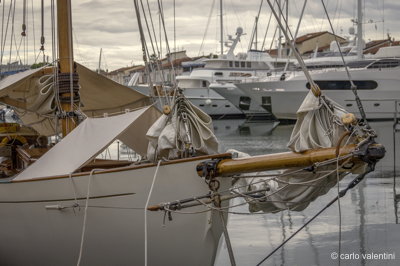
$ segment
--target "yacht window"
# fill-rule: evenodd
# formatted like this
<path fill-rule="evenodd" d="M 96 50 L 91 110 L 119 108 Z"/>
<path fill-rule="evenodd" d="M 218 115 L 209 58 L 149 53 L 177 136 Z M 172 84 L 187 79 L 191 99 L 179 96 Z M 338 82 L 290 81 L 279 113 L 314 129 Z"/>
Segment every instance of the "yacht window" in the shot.
<path fill-rule="evenodd" d="M 400 64 L 399 60 L 393 59 L 387 59 L 383 60 L 380 60 L 375 62 L 366 68 L 369 68 L 367 69 L 376 68 L 391 68 L 398 67 Z"/>
<path fill-rule="evenodd" d="M 355 61 L 347 63 L 347 66 L 350 68 L 364 68 L 373 62 L 375 61 L 373 60 L 363 60 L 361 61 Z"/>
<path fill-rule="evenodd" d="M 218 105 L 217 104 L 213 104 L 212 107 L 218 107 Z"/>
<path fill-rule="evenodd" d="M 321 90 L 349 90 L 351 89 L 351 85 L 349 81 L 345 80 L 334 80 L 328 81 L 330 80 L 324 81 L 315 81 L 315 83 L 319 86 Z M 355 80 L 354 83 L 356 85 L 358 90 L 371 90 L 376 89 L 378 85 L 376 81 L 368 80 L 364 80 L 358 81 L 360 80 Z M 310 89 L 310 85 L 308 82 L 306 86 L 309 90 Z"/>
<path fill-rule="evenodd" d="M 233 67 L 233 62 L 231 61 L 229 61 L 229 67 Z"/>
<path fill-rule="evenodd" d="M 214 75 L 217 76 L 223 76 L 223 73 L 221 72 L 215 72 Z"/>
<path fill-rule="evenodd" d="M 246 66 L 245 67 L 245 62 L 241 62 L 241 68 L 245 68 Z"/>
<path fill-rule="evenodd" d="M 251 68 L 251 62 L 247 62 L 247 68 Z"/>
<path fill-rule="evenodd" d="M 235 67 L 239 67 L 239 62 L 237 61 L 235 61 Z"/>
<path fill-rule="evenodd" d="M 204 81 L 203 79 L 202 83 L 202 87 L 207 87 L 207 81 Z"/>

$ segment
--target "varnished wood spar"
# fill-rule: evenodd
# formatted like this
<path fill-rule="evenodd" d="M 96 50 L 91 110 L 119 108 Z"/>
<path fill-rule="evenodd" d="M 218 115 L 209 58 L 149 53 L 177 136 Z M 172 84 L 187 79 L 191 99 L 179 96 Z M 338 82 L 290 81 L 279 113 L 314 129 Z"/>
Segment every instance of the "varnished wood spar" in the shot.
<path fill-rule="evenodd" d="M 71 6 L 71 0 L 57 0 L 57 19 L 58 35 L 59 57 L 59 69 L 60 73 L 70 73 L 74 71 L 73 64 L 74 61 L 73 54 L 72 29 L 70 28 L 72 23 Z M 62 118 L 62 133 L 64 137 L 75 128 L 76 123 L 75 119 L 71 118 Z M 62 111 L 68 112 L 73 111 L 72 103 L 61 103 Z M 64 93 L 60 97 L 65 98 L 71 97 L 71 93 Z"/>
<path fill-rule="evenodd" d="M 229 175 L 254 172 L 300 167 L 306 167 L 318 162 L 322 162 L 331 159 L 336 158 L 336 148 L 321 148 L 323 149 L 310 150 L 300 153 L 288 152 L 248 157 L 250 158 L 226 159 L 222 160 L 218 163 L 217 170 L 218 175 Z M 356 149 L 356 145 L 349 145 L 341 147 L 340 151 L 340 156 L 348 155 Z"/>

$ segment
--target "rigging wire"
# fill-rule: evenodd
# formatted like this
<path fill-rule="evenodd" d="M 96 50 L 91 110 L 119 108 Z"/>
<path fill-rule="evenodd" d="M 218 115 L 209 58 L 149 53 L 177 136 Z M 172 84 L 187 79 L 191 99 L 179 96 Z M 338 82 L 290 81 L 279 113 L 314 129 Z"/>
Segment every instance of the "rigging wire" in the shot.
<path fill-rule="evenodd" d="M 299 20 L 295 33 L 293 41 L 293 45 L 297 44 L 296 43 L 297 38 L 300 27 L 304 13 L 307 4 L 307 0 L 304 0 L 304 3 L 301 12 Z M 290 57 L 293 51 L 294 50 L 290 50 L 288 56 L 287 61 L 284 68 L 284 72 L 288 70 L 287 69 L 289 65 L 290 61 Z M 288 41 L 290 41 L 289 39 Z"/>
<path fill-rule="evenodd" d="M 32 22 L 33 36 L 33 40 L 34 54 L 35 62 L 34 60 L 35 65 L 37 63 L 36 58 L 36 37 L 35 26 L 34 13 L 33 0 L 31 0 L 31 12 Z"/>
<path fill-rule="evenodd" d="M 164 74 L 164 70 L 162 68 L 160 59 L 155 55 L 159 54 L 159 51 L 156 51 L 155 48 L 152 37 L 148 22 L 148 21 L 145 9 L 142 0 L 140 0 L 141 5 L 143 13 L 143 17 L 144 17 L 147 30 L 153 52 L 153 53 L 156 58 L 148 54 L 149 60 L 151 60 L 150 65 L 151 63 L 151 72 L 155 72 L 154 64 L 157 69 L 157 71 L 155 74 L 156 77 L 158 71 L 162 84 L 165 84 Z M 164 87 L 163 86 L 164 92 L 166 96 L 167 94 Z M 161 104 L 161 99 L 159 96 L 159 98 Z M 156 79 L 155 77 L 155 81 L 156 83 Z"/>
<path fill-rule="evenodd" d="M 168 38 L 165 25 L 164 15 L 162 3 L 162 0 L 158 0 L 158 4 L 160 15 L 161 20 L 163 28 L 164 36 L 166 45 L 167 53 L 170 55 L 171 55 L 170 47 L 169 45 Z M 172 62 L 171 57 L 172 56 L 167 56 L 167 59 L 170 65 L 172 70 L 173 76 L 172 82 L 174 86 L 175 89 L 176 87 L 176 81 L 175 76 L 176 78 L 176 73 L 173 61 Z"/>
<path fill-rule="evenodd" d="M 199 49 L 198 56 L 200 56 L 201 51 L 202 51 L 205 39 L 207 34 L 211 19 L 213 11 L 214 11 L 215 4 L 215 0 L 213 0 L 211 6 L 208 17 L 205 30 L 203 36 L 201 44 Z"/>
<path fill-rule="evenodd" d="M 329 23 L 332 33 L 335 37 L 335 41 L 337 46 L 347 75 L 350 83 L 351 85 L 351 89 L 355 97 L 355 100 L 360 113 L 361 117 L 363 121 L 367 127 L 367 129 L 371 129 L 371 128 L 367 120 L 365 112 L 361 101 L 358 95 L 357 91 L 357 87 L 354 83 L 351 76 L 349 69 L 345 61 L 337 36 L 335 32 L 325 5 L 324 0 L 321 0 L 323 7 Z M 360 23 L 362 22 L 357 22 Z"/>
<path fill-rule="evenodd" d="M 2 68 L 3 52 L 3 42 L 4 34 L 4 19 L 5 7 L 5 3 L 3 0 L 2 5 L 2 21 L 1 34 L 0 51 L 0 75 L 1 77 Z M 1 1 L 0 3 L 1 5 Z"/>
<path fill-rule="evenodd" d="M 255 21 L 251 35 L 249 43 L 248 50 L 251 50 L 252 44 L 253 46 L 254 39 L 257 35 L 258 22 L 262 7 L 263 3 L 264 0 L 261 0 L 258 11 L 256 18 L 255 16 Z M 257 48 L 257 41 L 256 39 L 255 48 L 256 50 Z"/>
<path fill-rule="evenodd" d="M 40 38 L 41 45 L 40 50 L 43 54 L 43 64 L 45 61 L 45 50 L 44 43 L 45 45 L 44 28 L 44 0 L 41 0 L 41 40 Z M 53 19 L 54 14 L 52 13 L 51 15 L 52 19 L 52 23 L 54 21 L 54 17 Z M 53 62 L 55 58 L 53 52 Z M 54 39 L 51 40 L 54 41 Z M 51 11 L 54 12 L 53 10 Z M 40 54 L 39 52 L 39 54 L 38 57 Z M 53 43 L 54 45 L 54 42 Z"/>
<path fill-rule="evenodd" d="M 151 24 L 153 36 L 154 36 L 154 42 L 156 47 L 157 53 L 157 55 L 159 59 L 161 58 L 161 54 L 158 44 L 157 35 L 155 29 L 152 15 L 150 7 L 149 2 L 150 1 L 146 0 L 148 12 L 149 14 Z"/>
<path fill-rule="evenodd" d="M 14 30 L 15 14 L 15 7 L 16 5 L 15 0 L 14 0 L 12 16 L 11 23 L 11 30 L 10 47 L 9 58 L 9 62 L 7 63 L 11 64 L 12 52 L 12 46 L 13 40 L 12 42 L 14 35 Z"/>
<path fill-rule="evenodd" d="M 261 48 L 262 51 L 264 48 L 264 47 L 267 35 L 269 30 L 270 24 L 273 14 L 271 13 L 269 17 L 266 29 L 263 40 Z M 277 2 L 274 1 L 273 5 L 273 9 L 275 7 L 275 3 Z"/>
<path fill-rule="evenodd" d="M 288 42 L 288 43 L 293 51 L 304 73 L 307 80 L 310 84 L 311 89 L 314 95 L 316 96 L 320 96 L 320 90 L 318 86 L 311 77 L 311 76 L 304 62 L 302 57 L 300 56 L 292 42 Z M 279 21 L 279 16 L 276 12 L 272 7 L 271 0 L 267 0 L 272 12 L 274 15 L 279 25 L 279 26 L 284 34 L 286 39 L 291 40 L 289 39 L 294 39 L 292 34 L 289 28 L 287 26 L 287 32 L 285 29 L 284 25 L 280 19 Z M 285 25 L 287 25 L 287 21 L 284 16 L 282 10 L 282 9 L 278 4 L 279 13 Z"/>

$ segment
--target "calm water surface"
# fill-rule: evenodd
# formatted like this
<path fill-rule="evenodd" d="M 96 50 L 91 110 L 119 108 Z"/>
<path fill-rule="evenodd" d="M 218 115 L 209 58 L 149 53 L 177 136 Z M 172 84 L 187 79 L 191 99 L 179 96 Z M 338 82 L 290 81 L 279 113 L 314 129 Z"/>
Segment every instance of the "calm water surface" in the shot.
<path fill-rule="evenodd" d="M 393 161 L 393 143 L 392 122 L 379 122 L 371 125 L 377 132 L 379 136 L 378 142 L 383 143 L 387 150 L 386 157 L 377 165 L 375 173 L 371 174 L 356 187 L 348 192 L 340 201 L 342 215 L 341 238 L 341 249 L 342 257 L 340 265 L 400 265 L 400 228 L 397 222 L 397 216 L 394 198 Z M 285 211 L 274 214 L 239 215 L 233 214 L 229 216 L 228 228 L 234 252 L 237 265 L 256 265 L 279 244 L 288 237 L 336 196 L 337 190 L 332 188 L 329 193 L 319 198 L 309 205 L 307 209 L 301 212 L 295 212 Z M 336 202 L 262 265 L 339 265 L 338 259 L 332 259 L 339 251 L 339 217 L 338 204 Z M 271 122 L 257 123 L 247 123 L 242 120 L 226 120 L 214 122 L 216 133 L 225 150 L 232 148 L 254 155 L 287 151 L 286 145 L 294 125 L 277 125 Z M 215 266 L 230 265 L 225 244 L 223 243 L 218 252 L 217 260 Z M 340 187 L 344 188 L 352 180 L 352 176 L 348 176 L 340 182 Z M 248 212 L 246 205 L 233 209 L 238 212 Z M 395 140 L 398 148 L 400 144 L 400 133 Z M 241 199 L 235 199 L 232 204 L 240 203 Z M 379 259 L 373 259 L 374 253 Z M 400 150 L 396 155 L 400 158 Z M 400 167 L 400 160 L 396 163 Z"/>

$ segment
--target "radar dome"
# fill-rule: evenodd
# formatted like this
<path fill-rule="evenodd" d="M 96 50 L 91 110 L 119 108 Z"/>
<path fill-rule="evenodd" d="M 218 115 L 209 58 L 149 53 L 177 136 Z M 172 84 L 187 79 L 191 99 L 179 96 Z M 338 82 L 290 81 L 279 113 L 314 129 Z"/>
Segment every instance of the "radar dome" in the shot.
<path fill-rule="evenodd" d="M 242 27 L 238 27 L 236 31 L 236 34 L 243 34 L 243 28 Z"/>

